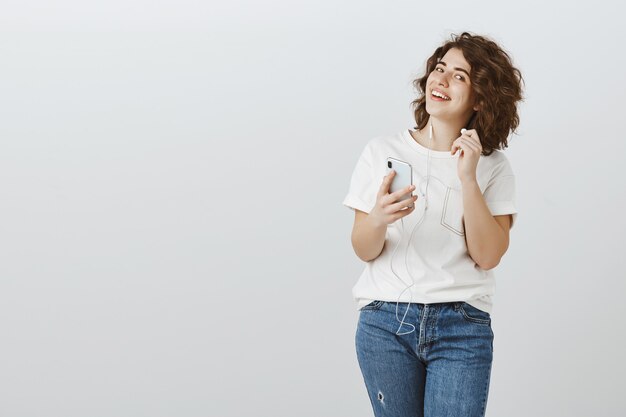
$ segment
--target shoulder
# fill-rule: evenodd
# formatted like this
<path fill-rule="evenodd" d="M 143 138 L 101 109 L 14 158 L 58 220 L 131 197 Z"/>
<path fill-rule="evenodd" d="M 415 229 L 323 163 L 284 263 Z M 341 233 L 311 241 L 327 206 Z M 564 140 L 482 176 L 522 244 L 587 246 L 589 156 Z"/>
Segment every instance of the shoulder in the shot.
<path fill-rule="evenodd" d="M 484 165 L 484 168 L 491 172 L 491 177 L 497 177 L 509 175 L 514 175 L 513 169 L 510 161 L 503 151 L 495 149 L 489 156 L 482 156 L 481 159 Z"/>
<path fill-rule="evenodd" d="M 379 157 L 383 155 L 387 156 L 390 151 L 398 148 L 398 143 L 402 140 L 399 134 L 394 135 L 384 135 L 374 136 L 365 141 L 363 148 L 363 154 L 370 158 L 375 158 Z"/>
<path fill-rule="evenodd" d="M 396 143 L 400 139 L 399 134 L 389 135 L 381 135 L 375 136 L 368 140 L 367 145 L 373 148 L 387 147 Z"/>

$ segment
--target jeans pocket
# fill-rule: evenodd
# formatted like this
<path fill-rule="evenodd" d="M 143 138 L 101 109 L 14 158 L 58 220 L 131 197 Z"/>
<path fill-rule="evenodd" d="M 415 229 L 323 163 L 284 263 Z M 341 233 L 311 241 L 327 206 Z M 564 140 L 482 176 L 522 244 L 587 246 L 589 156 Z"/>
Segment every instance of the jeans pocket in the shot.
<path fill-rule="evenodd" d="M 458 307 L 460 312 L 465 320 L 473 323 L 490 326 L 491 322 L 491 317 L 489 313 L 481 310 L 477 308 L 466 302 L 461 302 Z"/>
<path fill-rule="evenodd" d="M 376 310 L 380 308 L 384 302 L 384 301 L 379 300 L 375 300 L 362 307 L 361 310 Z"/>
<path fill-rule="evenodd" d="M 465 232 L 463 222 L 463 201 L 462 192 L 451 187 L 447 187 L 442 213 L 441 224 L 443 226 L 449 230 L 460 236 L 464 236 Z"/>

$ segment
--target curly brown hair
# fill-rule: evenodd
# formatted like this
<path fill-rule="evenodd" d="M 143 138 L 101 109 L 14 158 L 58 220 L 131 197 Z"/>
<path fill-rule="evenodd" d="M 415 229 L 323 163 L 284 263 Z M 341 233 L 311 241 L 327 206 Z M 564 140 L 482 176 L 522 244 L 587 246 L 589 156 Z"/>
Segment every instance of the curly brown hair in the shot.
<path fill-rule="evenodd" d="M 426 71 L 423 76 L 412 81 L 412 85 L 418 91 L 419 97 L 411 103 L 417 125 L 415 129 L 423 129 L 428 121 L 429 115 L 426 110 L 426 85 L 428 77 L 435 68 L 439 60 L 452 48 L 459 48 L 472 69 L 471 86 L 476 96 L 476 102 L 480 105 L 480 110 L 474 112 L 467 124 L 467 129 L 476 129 L 480 137 L 483 150 L 482 155 L 490 156 L 494 149 L 504 149 L 508 147 L 507 140 L 510 132 L 516 133 L 516 129 L 519 124 L 519 116 L 517 110 L 517 102 L 523 101 L 521 84 L 523 80 L 521 73 L 512 63 L 510 56 L 498 45 L 492 40 L 486 37 L 463 32 L 459 35 L 452 34 L 451 39 L 436 49 L 426 64 Z"/>

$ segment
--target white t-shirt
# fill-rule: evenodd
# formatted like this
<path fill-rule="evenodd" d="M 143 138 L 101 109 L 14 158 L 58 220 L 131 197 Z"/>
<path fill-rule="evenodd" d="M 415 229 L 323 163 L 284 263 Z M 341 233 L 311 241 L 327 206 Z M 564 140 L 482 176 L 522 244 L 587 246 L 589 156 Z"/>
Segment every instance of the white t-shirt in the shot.
<path fill-rule="evenodd" d="M 481 310 L 491 313 L 495 291 L 495 278 L 493 270 L 485 270 L 479 267 L 469 255 L 463 225 L 463 203 L 462 188 L 457 169 L 459 152 L 453 155 L 448 151 L 432 151 L 418 143 L 410 134 L 408 129 L 394 135 L 376 137 L 368 141 L 357 162 L 351 178 L 349 190 L 342 204 L 350 208 L 369 213 L 376 203 L 376 195 L 387 172 L 387 158 L 392 157 L 409 163 L 412 167 L 413 183 L 416 187 L 412 194 L 418 195 L 415 211 L 387 227 L 385 245 L 380 255 L 375 259 L 366 263 L 365 267 L 352 291 L 358 310 L 374 300 L 426 303 L 464 301 Z M 515 178 L 509 162 L 502 151 L 494 150 L 490 156 L 480 156 L 477 166 L 476 179 L 488 207 L 492 215 L 512 214 L 512 224 L 516 223 L 517 213 L 515 202 Z M 423 196 L 426 191 L 427 162 L 430 151 L 430 179 L 428 183 L 428 207 L 426 211 Z M 399 243 L 393 259 L 393 271 L 390 264 L 394 250 Z M 412 228 L 417 225 L 409 244 Z"/>

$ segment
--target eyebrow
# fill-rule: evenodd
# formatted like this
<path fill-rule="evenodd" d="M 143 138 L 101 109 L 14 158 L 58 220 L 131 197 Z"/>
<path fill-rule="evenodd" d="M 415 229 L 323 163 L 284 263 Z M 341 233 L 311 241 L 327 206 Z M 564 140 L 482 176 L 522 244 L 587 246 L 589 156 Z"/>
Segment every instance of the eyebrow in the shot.
<path fill-rule="evenodd" d="M 470 74 L 464 69 L 460 67 L 455 67 L 454 70 L 462 71 L 462 72 L 466 73 L 469 78 Z M 443 61 L 438 61 L 437 63 L 446 66 L 448 65 Z"/>

